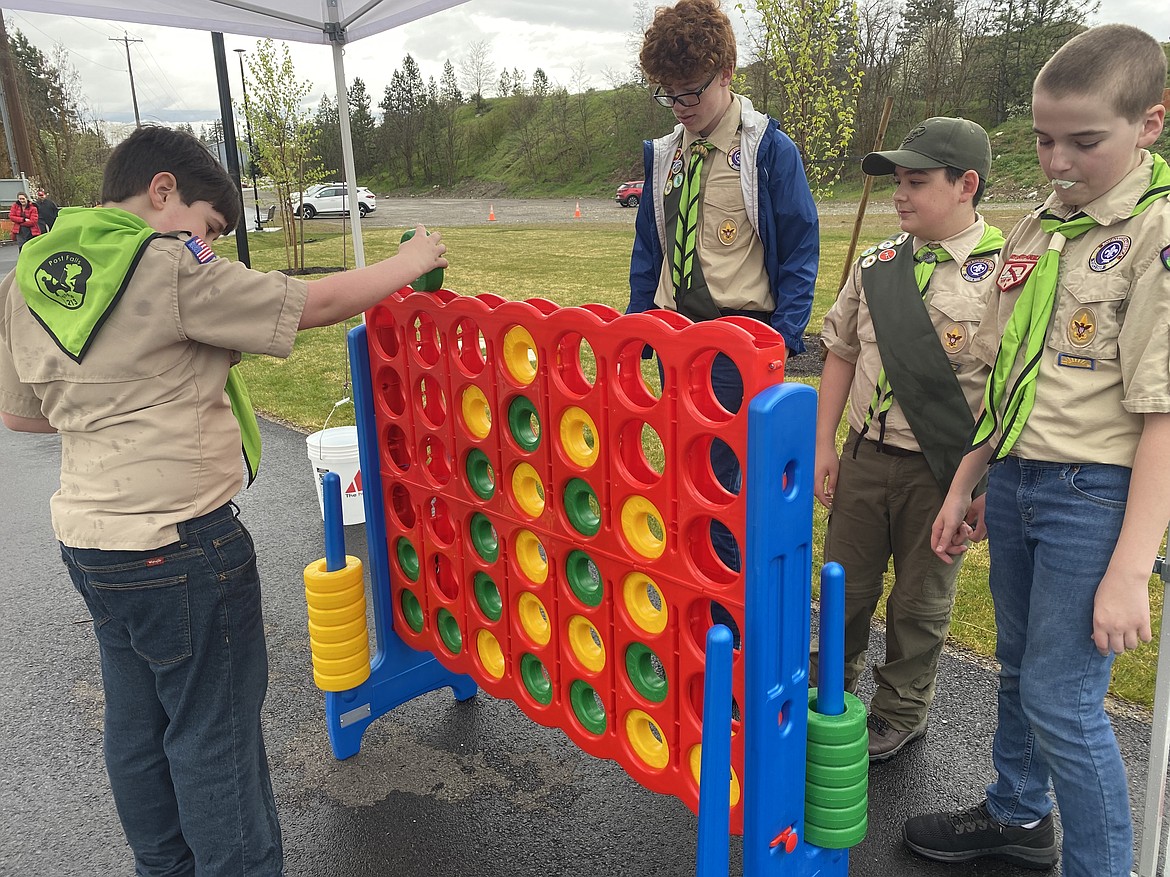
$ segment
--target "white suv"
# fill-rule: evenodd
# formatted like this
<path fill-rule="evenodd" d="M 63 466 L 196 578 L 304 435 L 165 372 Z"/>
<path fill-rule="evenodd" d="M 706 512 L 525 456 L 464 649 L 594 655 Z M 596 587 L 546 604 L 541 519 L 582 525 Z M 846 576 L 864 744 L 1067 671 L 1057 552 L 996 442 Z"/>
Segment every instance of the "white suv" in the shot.
<path fill-rule="evenodd" d="M 298 195 L 292 199 L 292 208 L 295 215 L 300 216 L 302 211 L 305 218 L 310 219 L 319 214 L 340 214 L 349 212 L 346 206 L 347 192 L 345 184 L 327 184 L 319 187 L 309 187 L 303 195 Z M 363 217 L 376 209 L 376 196 L 366 187 L 357 187 L 357 195 L 359 212 Z"/>

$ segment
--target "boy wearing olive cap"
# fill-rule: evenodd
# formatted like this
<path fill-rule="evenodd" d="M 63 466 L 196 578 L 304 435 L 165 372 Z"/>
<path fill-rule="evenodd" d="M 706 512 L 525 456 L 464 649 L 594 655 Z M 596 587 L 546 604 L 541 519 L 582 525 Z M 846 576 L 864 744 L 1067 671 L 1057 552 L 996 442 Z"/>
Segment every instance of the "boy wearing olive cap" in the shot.
<path fill-rule="evenodd" d="M 892 555 L 896 578 L 887 605 L 887 657 L 873 669 L 876 686 L 868 718 L 870 760 L 886 761 L 925 733 L 939 656 L 949 628 L 958 566 L 946 564 L 931 552 L 930 529 L 972 431 L 989 368 L 971 356 L 969 343 L 993 285 L 1003 235 L 975 212 L 990 170 L 991 152 L 987 134 L 979 125 L 963 119 L 929 118 L 912 129 L 897 150 L 867 154 L 861 165 L 867 174 L 894 176 L 893 202 L 902 230 L 862 252 L 824 323 L 822 338 L 826 353 L 819 400 L 814 480 L 816 497 L 830 512 L 823 559 L 841 563 L 846 573 L 845 683 L 853 690 L 864 668 L 872 617 L 883 591 L 883 578 Z M 839 455 L 835 435 L 848 400 L 849 434 Z M 974 531 L 981 536 L 980 503 L 968 515 Z"/>

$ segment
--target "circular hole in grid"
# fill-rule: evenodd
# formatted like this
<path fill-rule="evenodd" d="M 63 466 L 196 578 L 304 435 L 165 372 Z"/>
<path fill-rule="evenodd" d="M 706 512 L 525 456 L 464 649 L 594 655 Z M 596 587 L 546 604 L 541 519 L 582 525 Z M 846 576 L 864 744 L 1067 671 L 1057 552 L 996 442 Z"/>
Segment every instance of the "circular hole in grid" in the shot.
<path fill-rule="evenodd" d="M 398 417 L 404 414 L 406 406 L 406 398 L 401 377 L 396 369 L 387 366 L 379 369 L 377 378 L 379 390 L 379 398 L 392 416 Z"/>
<path fill-rule="evenodd" d="M 701 767 L 701 744 L 695 744 L 687 755 L 692 778 L 697 787 L 700 783 Z M 730 791 L 729 804 L 733 807 L 739 803 L 741 792 L 740 782 L 736 771 L 732 767 L 730 782 L 731 786 Z"/>
<path fill-rule="evenodd" d="M 431 578 L 431 583 L 439 593 L 449 600 L 455 600 L 459 594 L 459 586 L 454 574 L 450 559 L 445 554 L 435 553 L 430 556 L 428 572 Z"/>
<path fill-rule="evenodd" d="M 489 402 L 483 390 L 474 384 L 469 384 L 461 391 L 459 399 L 459 407 L 463 425 L 474 438 L 482 441 L 490 434 L 492 425 L 492 414 Z"/>
<path fill-rule="evenodd" d="M 695 719 L 701 724 L 703 716 L 704 694 L 704 676 L 700 674 L 695 674 L 688 679 L 686 687 L 686 700 Z M 731 704 L 732 726 L 733 734 L 739 729 L 741 722 L 741 713 L 738 700 L 732 695 Z"/>
<path fill-rule="evenodd" d="M 575 464 L 584 469 L 592 467 L 599 457 L 600 449 L 597 427 L 588 413 L 576 406 L 570 406 L 561 414 L 559 428 L 560 447 L 567 457 Z"/>
<path fill-rule="evenodd" d="M 741 645 L 741 632 L 735 618 L 720 604 L 714 601 L 703 599 L 693 600 L 687 610 L 686 619 L 686 627 L 693 644 L 701 653 L 705 653 L 707 632 L 716 623 L 722 623 L 731 630 L 733 641 L 733 652 L 739 653 Z"/>
<path fill-rule="evenodd" d="M 442 425 L 446 418 L 446 401 L 445 396 L 437 380 L 429 374 L 423 374 L 415 385 L 415 395 L 414 400 L 416 409 L 424 423 L 432 428 L 436 428 Z"/>
<path fill-rule="evenodd" d="M 403 484 L 393 484 L 390 489 L 390 499 L 388 504 L 393 521 L 401 530 L 410 530 L 414 528 L 417 519 L 415 509 L 408 492 Z"/>
<path fill-rule="evenodd" d="M 653 407 L 661 397 L 660 379 L 653 350 L 639 340 L 624 345 L 619 352 L 616 361 L 616 387 L 620 395 L 626 399 L 631 407 L 644 410 Z M 646 359 L 642 358 L 643 350 L 649 350 L 652 356 Z"/>
<path fill-rule="evenodd" d="M 737 539 L 721 520 L 710 516 L 701 515 L 692 519 L 688 524 L 682 546 L 699 572 L 713 584 L 721 586 L 731 585 L 739 574 L 728 565 L 743 555 Z M 721 539 L 724 545 L 722 558 L 715 546 L 713 536 Z"/>
<path fill-rule="evenodd" d="M 529 385 L 536 379 L 539 362 L 535 343 L 530 333 L 522 326 L 513 326 L 505 333 L 502 354 L 503 371 L 520 385 Z"/>
<path fill-rule="evenodd" d="M 431 496 L 425 507 L 428 526 L 433 537 L 446 548 L 453 543 L 456 533 L 454 522 L 446 502 L 441 496 Z"/>
<path fill-rule="evenodd" d="M 482 372 L 486 363 L 486 340 L 476 324 L 470 318 L 462 318 L 454 326 L 454 336 L 455 360 L 466 374 L 470 376 L 476 376 Z"/>
<path fill-rule="evenodd" d="M 385 308 L 376 309 L 375 321 L 372 334 L 376 349 L 384 359 L 392 359 L 398 355 L 400 346 L 398 335 L 398 326 L 391 313 Z"/>
<path fill-rule="evenodd" d="M 412 328 L 412 338 L 414 351 L 421 362 L 428 366 L 433 366 L 438 363 L 442 350 L 438 328 L 431 316 L 423 312 L 415 316 Z"/>
<path fill-rule="evenodd" d="M 384 443 L 385 447 L 385 456 L 393 466 L 403 473 L 409 470 L 411 463 L 411 457 L 408 440 L 405 433 L 399 426 L 392 424 L 386 428 Z"/>
<path fill-rule="evenodd" d="M 496 485 L 494 468 L 486 454 L 478 449 L 472 449 L 468 454 L 465 467 L 468 482 L 476 495 L 483 500 L 489 500 L 494 496 Z"/>
<path fill-rule="evenodd" d="M 592 388 L 596 380 L 597 368 L 596 359 L 590 343 L 580 333 L 570 332 L 560 337 L 557 343 L 557 356 L 554 377 L 564 391 L 578 397 L 586 395 Z"/>
<path fill-rule="evenodd" d="M 587 606 L 596 607 L 600 605 L 604 595 L 602 577 L 596 564 L 586 552 L 579 550 L 572 550 L 566 558 L 566 578 L 574 595 Z"/>
<path fill-rule="evenodd" d="M 696 354 L 685 371 L 687 376 L 686 389 L 687 395 L 694 409 L 699 415 L 715 423 L 727 423 L 732 420 L 739 407 L 735 405 L 735 410 L 728 410 L 716 397 L 712 382 L 712 368 L 717 362 L 722 374 L 721 381 L 728 382 L 735 379 L 731 377 L 732 372 L 738 378 L 742 387 L 742 378 L 735 363 L 726 355 L 715 350 L 704 350 Z"/>
<path fill-rule="evenodd" d="M 423 463 L 423 468 L 431 477 L 438 486 L 445 486 L 450 480 L 452 472 L 452 461 L 441 439 L 434 435 L 428 435 L 424 437 L 420 455 Z"/>
<path fill-rule="evenodd" d="M 660 479 L 665 467 L 665 451 L 658 433 L 649 424 L 639 420 L 628 420 L 622 425 L 618 437 L 618 457 L 619 465 L 630 479 L 645 487 L 654 486 Z"/>
<path fill-rule="evenodd" d="M 733 501 L 739 487 L 734 483 L 729 487 L 721 482 L 716 474 L 716 466 L 730 473 L 725 477 L 738 479 L 738 475 L 741 471 L 739 457 L 730 446 L 717 437 L 709 434 L 701 434 L 690 443 L 684 456 L 683 470 L 685 479 L 707 503 L 723 506 Z"/>

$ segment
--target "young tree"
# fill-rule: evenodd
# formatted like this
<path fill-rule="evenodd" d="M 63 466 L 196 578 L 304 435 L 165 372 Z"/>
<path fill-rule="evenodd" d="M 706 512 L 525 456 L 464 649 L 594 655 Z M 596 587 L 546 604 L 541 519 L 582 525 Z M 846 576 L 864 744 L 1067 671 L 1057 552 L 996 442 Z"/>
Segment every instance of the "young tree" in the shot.
<path fill-rule="evenodd" d="M 453 64 L 448 59 L 444 64 L 439 91 L 440 142 L 443 159 L 443 184 L 452 185 L 457 177 L 459 154 L 459 127 L 457 123 L 458 111 L 463 102 L 463 97 L 459 88 Z"/>
<path fill-rule="evenodd" d="M 799 148 L 804 159 L 811 189 L 818 198 L 826 196 L 839 175 L 852 141 L 857 100 L 861 79 L 857 53 L 857 12 L 854 0 L 754 0 L 754 8 L 760 19 L 760 32 L 766 36 L 766 56 L 760 56 L 778 87 L 785 108 L 780 114 L 783 127 Z"/>
<path fill-rule="evenodd" d="M 343 157 L 341 145 L 340 123 L 337 103 L 328 95 L 323 94 L 310 127 L 311 152 L 319 159 L 325 175 L 334 180 L 339 180 L 343 174 Z"/>
<path fill-rule="evenodd" d="M 492 68 L 490 42 L 481 40 L 471 43 L 460 62 L 460 78 L 464 91 L 476 106 L 476 113 L 482 112 L 485 104 L 485 91 L 488 86 Z"/>
<path fill-rule="evenodd" d="M 380 105 L 383 112 L 382 130 L 384 143 L 391 152 L 401 159 L 406 181 L 412 185 L 415 181 L 415 161 L 424 120 L 424 110 L 426 102 L 426 91 L 419 68 L 411 55 L 407 54 L 404 58 L 401 70 L 395 69 Z"/>
<path fill-rule="evenodd" d="M 356 77 L 347 92 L 349 116 L 355 163 L 355 171 L 360 179 L 374 170 L 376 155 L 376 122 L 371 113 L 371 98 L 367 91 L 364 81 Z"/>
<path fill-rule="evenodd" d="M 290 268 L 304 268 L 303 244 L 298 248 L 297 223 L 293 222 L 291 196 L 292 191 L 303 191 L 308 184 L 322 180 L 324 176 L 320 163 L 312 151 L 312 126 L 303 104 L 311 89 L 309 80 L 298 80 L 288 46 L 282 43 L 279 50 L 270 38 L 259 43 L 254 54 L 249 57 L 250 78 L 257 86 L 249 94 L 248 110 L 259 164 L 272 179 L 284 229 L 287 261 Z"/>

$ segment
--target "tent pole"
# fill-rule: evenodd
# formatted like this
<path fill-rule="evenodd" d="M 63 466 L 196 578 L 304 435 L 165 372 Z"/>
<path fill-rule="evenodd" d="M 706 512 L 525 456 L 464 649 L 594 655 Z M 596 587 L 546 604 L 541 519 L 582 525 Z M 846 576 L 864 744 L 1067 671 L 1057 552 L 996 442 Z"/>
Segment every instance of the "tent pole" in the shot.
<path fill-rule="evenodd" d="M 332 45 L 340 127 L 341 133 L 344 168 L 347 186 L 347 202 L 350 207 L 355 265 L 359 269 L 365 267 L 365 259 L 360 210 L 358 206 L 356 174 L 343 58 L 344 43 L 334 37 Z"/>
<path fill-rule="evenodd" d="M 241 208 L 241 216 L 235 231 L 238 260 L 247 267 L 251 267 L 249 244 L 247 234 L 247 224 L 243 211 L 243 199 L 237 138 L 234 123 L 234 115 L 231 100 L 223 32 L 212 32 L 214 64 L 217 78 L 224 146 L 228 172 L 235 185 L 240 198 Z"/>

